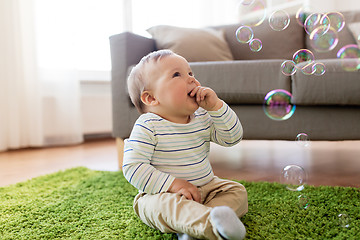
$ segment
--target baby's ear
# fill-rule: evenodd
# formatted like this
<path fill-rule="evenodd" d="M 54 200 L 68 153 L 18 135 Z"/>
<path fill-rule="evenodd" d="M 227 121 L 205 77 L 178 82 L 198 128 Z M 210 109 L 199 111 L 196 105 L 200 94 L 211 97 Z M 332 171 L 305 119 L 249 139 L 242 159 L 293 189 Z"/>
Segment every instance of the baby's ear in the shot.
<path fill-rule="evenodd" d="M 141 101 L 147 106 L 154 106 L 158 104 L 158 100 L 153 96 L 152 92 L 148 91 L 143 91 L 141 95 Z"/>

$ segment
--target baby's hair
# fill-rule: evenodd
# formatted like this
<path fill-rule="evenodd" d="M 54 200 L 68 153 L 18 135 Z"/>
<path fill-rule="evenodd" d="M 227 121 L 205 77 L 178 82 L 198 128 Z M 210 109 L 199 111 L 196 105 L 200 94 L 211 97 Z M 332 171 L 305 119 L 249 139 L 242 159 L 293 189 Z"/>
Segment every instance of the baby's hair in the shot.
<path fill-rule="evenodd" d="M 170 50 L 164 49 L 162 50 L 154 51 L 143 57 L 138 64 L 134 67 L 132 69 L 127 80 L 127 83 L 129 95 L 132 102 L 141 114 L 146 112 L 145 106 L 141 99 L 141 95 L 145 88 L 148 83 L 146 80 L 148 76 L 146 75 L 145 68 L 146 65 L 151 62 L 160 60 L 162 57 L 172 55 L 175 53 Z"/>

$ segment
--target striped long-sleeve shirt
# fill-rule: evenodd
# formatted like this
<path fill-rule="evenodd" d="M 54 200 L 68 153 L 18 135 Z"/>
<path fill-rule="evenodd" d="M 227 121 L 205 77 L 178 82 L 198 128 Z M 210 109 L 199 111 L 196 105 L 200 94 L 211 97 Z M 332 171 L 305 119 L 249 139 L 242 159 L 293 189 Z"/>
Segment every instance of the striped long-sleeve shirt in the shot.
<path fill-rule="evenodd" d="M 129 138 L 125 140 L 123 172 L 126 179 L 134 186 L 142 192 L 149 193 L 153 193 L 166 192 L 175 178 L 185 179 L 196 186 L 201 186 L 211 181 L 214 175 L 208 158 L 210 149 L 210 141 L 214 142 L 223 146 L 233 146 L 241 140 L 243 131 L 241 124 L 238 118 L 231 108 L 223 101 L 223 106 L 217 111 L 206 111 L 200 107 L 194 114 L 194 118 L 187 124 L 180 124 L 171 122 L 153 113 L 147 113 L 140 116 L 136 122 Z"/>

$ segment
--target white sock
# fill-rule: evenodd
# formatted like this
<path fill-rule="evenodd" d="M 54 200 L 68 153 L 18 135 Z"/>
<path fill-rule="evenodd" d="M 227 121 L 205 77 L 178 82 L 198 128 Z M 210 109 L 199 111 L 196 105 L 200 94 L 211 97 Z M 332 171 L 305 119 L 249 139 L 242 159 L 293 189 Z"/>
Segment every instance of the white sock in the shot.
<path fill-rule="evenodd" d="M 211 218 L 213 223 L 214 223 L 217 230 L 220 235 L 228 240 L 240 240 L 245 238 L 246 232 L 245 226 L 243 224 L 232 209 L 230 207 L 226 206 L 219 206 L 213 208 L 210 213 Z"/>
<path fill-rule="evenodd" d="M 193 240 L 196 238 L 193 238 L 187 234 L 183 233 L 177 233 L 178 240 Z"/>

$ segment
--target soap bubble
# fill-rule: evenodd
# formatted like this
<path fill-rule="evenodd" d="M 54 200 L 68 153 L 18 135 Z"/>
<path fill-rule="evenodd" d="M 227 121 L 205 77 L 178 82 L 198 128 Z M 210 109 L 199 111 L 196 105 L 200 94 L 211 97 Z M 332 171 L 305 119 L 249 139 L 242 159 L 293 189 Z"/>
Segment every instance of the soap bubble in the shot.
<path fill-rule="evenodd" d="M 270 15 L 269 20 L 269 24 L 272 29 L 276 31 L 281 31 L 285 29 L 289 26 L 290 20 L 289 14 L 286 12 L 282 10 L 277 10 L 279 11 L 275 11 Z"/>
<path fill-rule="evenodd" d="M 259 52 L 262 48 L 262 43 L 260 39 L 255 38 L 253 39 L 249 42 L 249 46 L 251 50 L 251 51 L 255 52 Z"/>
<path fill-rule="evenodd" d="M 327 31 L 330 27 L 330 19 L 325 15 L 323 15 L 319 13 L 312 13 L 314 14 L 310 14 L 306 19 L 304 23 L 304 28 L 307 33 L 308 34 L 310 35 L 313 31 L 315 29 L 321 26 L 323 26 L 322 31 L 323 29 L 323 33 L 327 32 Z"/>
<path fill-rule="evenodd" d="M 253 3 L 255 0 L 242 0 L 241 3 L 241 4 L 245 5 L 249 5 Z"/>
<path fill-rule="evenodd" d="M 321 52 L 325 52 L 330 51 L 334 49 L 338 43 L 339 39 L 338 38 L 338 34 L 336 30 L 332 28 L 327 28 L 326 26 L 322 25 L 312 31 L 309 38 L 310 40 L 310 44 L 316 51 Z"/>
<path fill-rule="evenodd" d="M 239 14 L 240 22 L 244 25 L 245 25 L 253 27 L 260 25 L 265 20 L 266 16 L 266 6 L 263 0 L 246 0 L 244 5 L 244 3 L 242 3 L 238 4 L 238 16 Z M 246 16 L 246 18 L 242 19 L 240 18 L 244 16 Z"/>
<path fill-rule="evenodd" d="M 295 140 L 298 144 L 305 147 L 309 146 L 309 142 L 310 140 L 309 136 L 305 133 L 300 133 L 296 136 Z"/>
<path fill-rule="evenodd" d="M 301 49 L 294 53 L 293 57 L 292 61 L 293 60 L 295 64 L 299 64 L 300 63 L 304 62 L 306 63 L 310 63 L 314 61 L 314 56 L 312 52 L 310 50 L 306 49 Z M 297 69 L 299 67 L 296 65 Z"/>
<path fill-rule="evenodd" d="M 237 40 L 241 43 L 248 43 L 252 40 L 254 35 L 253 32 L 252 28 L 248 26 L 240 26 L 236 31 L 236 36 Z"/>
<path fill-rule="evenodd" d="M 313 66 L 314 71 L 314 75 L 319 76 L 323 75 L 326 71 L 326 68 L 324 64 L 322 63 L 315 63 Z"/>
<path fill-rule="evenodd" d="M 281 70 L 284 75 L 289 76 L 295 74 L 296 70 L 295 64 L 294 61 L 290 60 L 288 60 L 284 61 L 281 65 Z"/>
<path fill-rule="evenodd" d="M 305 170 L 301 167 L 297 165 L 289 165 L 285 167 L 284 167 L 281 173 L 280 182 L 283 184 L 285 184 L 287 189 L 293 191 L 300 191 L 304 189 L 304 185 L 306 181 L 306 175 Z"/>
<path fill-rule="evenodd" d="M 277 89 L 269 92 L 265 97 L 263 105 L 263 109 L 266 115 L 271 119 L 280 121 L 289 119 L 293 114 L 296 108 L 296 106 L 295 105 L 291 103 L 292 95 L 288 91 L 281 89 Z"/>
<path fill-rule="evenodd" d="M 338 223 L 341 227 L 346 228 L 348 228 L 350 226 L 349 221 L 350 223 L 350 219 L 347 214 L 343 213 L 340 213 L 338 216 Z"/>
<path fill-rule="evenodd" d="M 314 74 L 315 71 L 314 66 L 314 62 L 312 62 L 307 64 L 301 68 L 301 72 L 305 75 L 310 75 Z"/>
<path fill-rule="evenodd" d="M 303 9 L 304 8 L 299 8 L 299 9 L 296 13 L 296 20 L 299 25 L 303 27 L 304 25 L 304 23 L 306 19 L 306 15 Z"/>
<path fill-rule="evenodd" d="M 299 195 L 298 198 L 298 204 L 299 208 L 303 209 L 307 209 L 309 205 L 309 200 L 307 196 L 303 195 Z"/>
<path fill-rule="evenodd" d="M 343 15 L 339 12 L 328 12 L 330 13 L 326 13 L 324 16 L 328 17 L 330 21 L 330 25 L 335 31 L 339 32 L 344 28 L 345 24 L 345 19 Z"/>
<path fill-rule="evenodd" d="M 360 50 L 358 46 L 354 44 L 349 44 L 351 45 L 347 45 L 340 49 L 337 54 L 337 58 L 342 59 L 341 63 L 345 71 L 356 71 L 360 69 Z"/>

